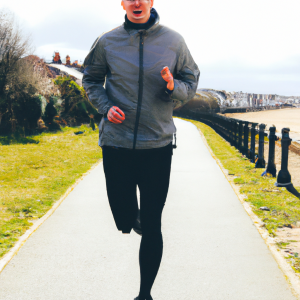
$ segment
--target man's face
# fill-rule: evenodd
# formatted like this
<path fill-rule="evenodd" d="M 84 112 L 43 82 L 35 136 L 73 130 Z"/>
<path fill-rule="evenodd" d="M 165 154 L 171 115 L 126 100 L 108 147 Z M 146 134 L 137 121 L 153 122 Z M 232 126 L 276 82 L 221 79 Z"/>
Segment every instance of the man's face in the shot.
<path fill-rule="evenodd" d="M 122 0 L 121 5 L 122 5 L 124 10 L 126 10 L 127 16 L 130 21 L 134 23 L 146 23 L 148 20 L 150 16 L 150 10 L 153 6 L 153 4 L 154 0 L 148 0 L 134 1 Z"/>

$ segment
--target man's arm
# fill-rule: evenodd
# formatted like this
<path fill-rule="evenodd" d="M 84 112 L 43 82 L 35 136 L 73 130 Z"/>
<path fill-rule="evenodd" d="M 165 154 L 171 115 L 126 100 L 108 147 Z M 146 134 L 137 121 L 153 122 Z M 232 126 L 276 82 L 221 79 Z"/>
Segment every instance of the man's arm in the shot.
<path fill-rule="evenodd" d="M 184 41 L 182 41 L 178 60 L 175 71 L 174 78 L 174 87 L 173 91 L 170 95 L 171 99 L 174 100 L 175 106 L 174 108 L 177 108 L 185 104 L 194 97 L 196 92 L 200 75 L 200 72 L 197 65 L 194 61 L 192 56 Z"/>
<path fill-rule="evenodd" d="M 105 79 L 108 69 L 105 53 L 103 45 L 103 39 L 98 38 L 94 43 L 88 55 L 85 59 L 84 63 L 84 67 L 83 86 L 87 94 L 89 99 L 94 106 L 100 114 L 106 114 L 113 105 L 108 98 L 104 87 Z"/>

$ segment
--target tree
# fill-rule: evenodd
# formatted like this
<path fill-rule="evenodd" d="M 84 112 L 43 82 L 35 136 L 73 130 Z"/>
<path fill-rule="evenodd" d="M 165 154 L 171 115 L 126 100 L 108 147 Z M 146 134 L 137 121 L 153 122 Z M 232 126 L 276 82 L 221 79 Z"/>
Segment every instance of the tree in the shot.
<path fill-rule="evenodd" d="M 41 115 L 41 101 L 39 95 L 47 95 L 51 94 L 54 86 L 52 81 L 47 77 L 47 73 L 37 62 L 39 59 L 31 54 L 32 50 L 30 38 L 21 31 L 15 21 L 13 16 L 9 11 L 1 10 L 0 13 L 0 132 L 5 134 L 14 132 L 18 126 L 29 131 L 37 127 L 37 121 Z"/>
<path fill-rule="evenodd" d="M 30 38 L 23 33 L 19 28 L 15 22 L 13 16 L 10 12 L 5 10 L 1 10 L 0 13 L 0 96 L 5 92 L 6 86 L 10 84 L 12 78 L 17 72 L 19 68 L 18 63 L 20 60 L 32 51 L 31 46 Z"/>
<path fill-rule="evenodd" d="M 30 42 L 28 37 L 23 38 L 22 33 L 16 25 L 13 16 L 9 11 L 1 10 L 0 13 L 0 116 L 1 124 L 5 115 L 6 121 L 10 122 L 11 131 L 13 131 L 15 127 L 15 117 L 13 109 L 15 99 L 15 95 L 13 95 L 11 87 L 15 79 L 19 79 L 17 74 L 20 74 L 22 67 L 19 63 L 22 58 L 26 55 L 30 49 Z"/>

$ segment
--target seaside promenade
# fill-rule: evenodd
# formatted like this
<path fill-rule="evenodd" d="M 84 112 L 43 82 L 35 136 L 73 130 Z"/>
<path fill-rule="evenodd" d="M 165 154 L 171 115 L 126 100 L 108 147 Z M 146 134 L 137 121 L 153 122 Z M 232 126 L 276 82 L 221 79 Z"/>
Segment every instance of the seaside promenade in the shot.
<path fill-rule="evenodd" d="M 174 152 L 169 193 L 163 214 L 162 228 L 164 240 L 164 252 L 161 267 L 152 291 L 153 300 L 296 300 L 284 275 L 225 176 L 205 145 L 196 127 L 188 122 L 175 119 L 177 129 L 178 147 Z M 127 300 L 132 300 L 138 295 L 139 279 L 138 250 L 141 237 L 132 231 L 130 235 L 124 235 L 116 230 L 107 199 L 102 162 L 75 187 L 75 188 L 53 214 L 30 237 L 0 274 L 0 300 L 7 300 Z"/>

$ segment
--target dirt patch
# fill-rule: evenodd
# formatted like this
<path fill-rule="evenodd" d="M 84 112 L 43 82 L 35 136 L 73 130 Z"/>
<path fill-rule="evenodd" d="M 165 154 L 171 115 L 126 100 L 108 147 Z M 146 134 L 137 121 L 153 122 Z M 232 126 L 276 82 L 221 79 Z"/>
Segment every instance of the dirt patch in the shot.
<path fill-rule="evenodd" d="M 300 275 L 300 257 L 299 259 L 300 253 L 300 228 L 292 228 L 294 229 L 287 228 L 277 229 L 277 239 L 276 237 L 278 247 L 279 247 L 281 253 L 289 262 L 297 273 L 296 273 L 299 277 Z"/>

